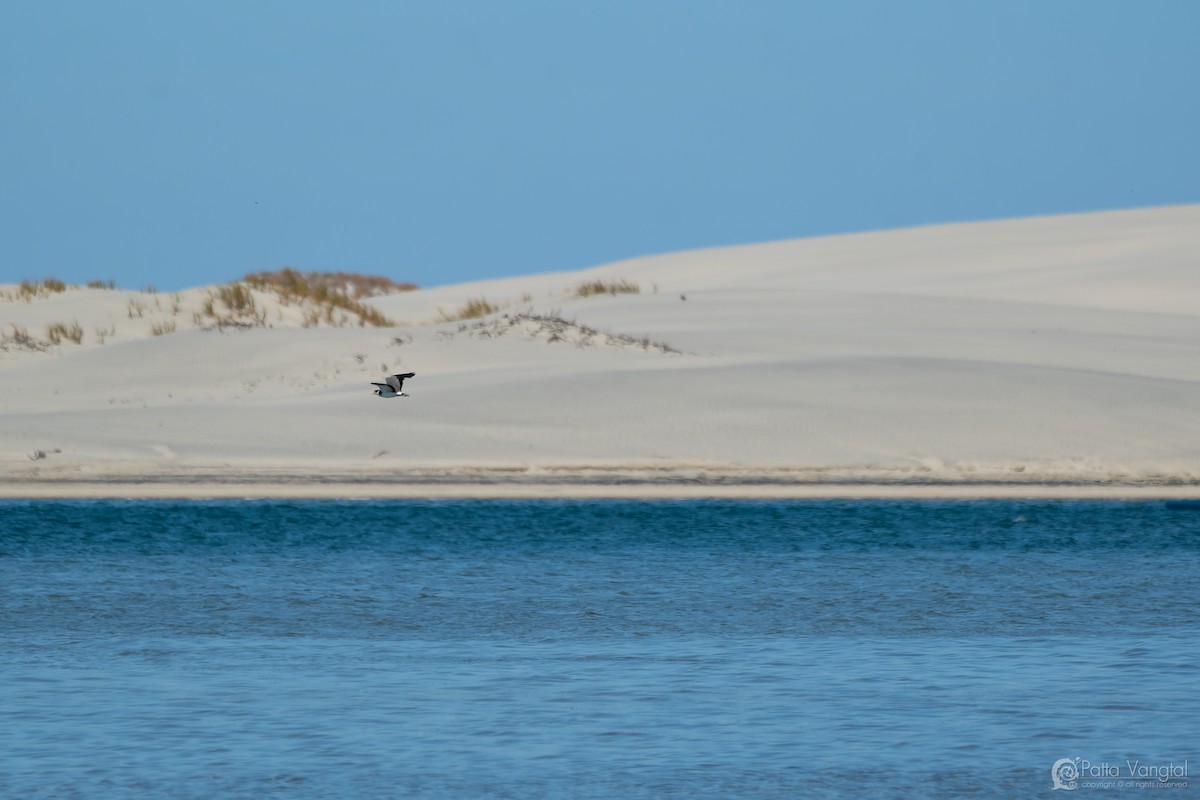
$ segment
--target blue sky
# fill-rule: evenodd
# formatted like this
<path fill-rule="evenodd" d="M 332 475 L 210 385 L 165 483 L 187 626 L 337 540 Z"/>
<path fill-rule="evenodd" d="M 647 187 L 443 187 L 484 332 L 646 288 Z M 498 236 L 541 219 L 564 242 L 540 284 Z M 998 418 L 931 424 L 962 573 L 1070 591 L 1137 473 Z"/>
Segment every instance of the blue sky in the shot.
<path fill-rule="evenodd" d="M 173 290 L 282 266 L 378 273 L 428 286 L 483 278 L 584 267 L 632 256 L 709 246 L 934 223 L 1200 201 L 1200 2 L 1163 0 L 723 1 L 694 0 L 416 1 L 211 0 L 207 2 L 8 0 L 0 4 L 0 283 L 53 275 L 65 280 L 115 279 L 122 287 Z"/>

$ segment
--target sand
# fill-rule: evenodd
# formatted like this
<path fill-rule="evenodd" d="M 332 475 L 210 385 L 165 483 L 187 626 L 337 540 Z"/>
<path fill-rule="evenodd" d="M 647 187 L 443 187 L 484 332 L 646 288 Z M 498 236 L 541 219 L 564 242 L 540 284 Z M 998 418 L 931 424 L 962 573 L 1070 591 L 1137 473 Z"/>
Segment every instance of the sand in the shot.
<path fill-rule="evenodd" d="M 164 293 L 79 288 L 23 299 L 15 285 L 0 288 L 0 497 L 499 497 L 1200 496 L 1200 205 L 920 228 L 650 256 L 581 271 L 519 277 L 373 297 L 369 301 L 399 327 L 305 326 L 304 309 L 268 293 L 255 293 L 262 327 L 214 329 L 202 310 L 214 286 Z M 405 399 L 372 397 L 370 382 L 394 371 L 416 371 Z M 481 320 L 438 322 L 477 297 L 501 308 Z M 578 297 L 575 288 L 590 280 L 636 284 L 639 292 Z M 43 344 L 54 322 L 80 324 L 82 343 Z M 35 341 L 16 342 L 14 325 Z"/>

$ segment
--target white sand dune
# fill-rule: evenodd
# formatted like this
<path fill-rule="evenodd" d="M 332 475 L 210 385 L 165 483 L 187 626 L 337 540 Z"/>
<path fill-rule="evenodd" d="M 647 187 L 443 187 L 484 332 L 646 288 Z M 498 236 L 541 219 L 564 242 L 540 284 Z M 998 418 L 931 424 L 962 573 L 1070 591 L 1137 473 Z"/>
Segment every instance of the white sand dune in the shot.
<path fill-rule="evenodd" d="M 653 256 L 575 272 L 528 276 L 375 297 L 369 302 L 404 327 L 302 327 L 303 310 L 262 292 L 254 294 L 266 328 L 202 330 L 205 287 L 171 295 L 80 288 L 23 301 L 14 285 L 0 288 L 0 492 L 66 491 L 81 481 L 251 484 L 369 486 L 383 494 L 398 485 L 497 480 L 540 485 L 633 481 L 792 486 L 817 483 L 1044 483 L 1196 486 L 1200 476 L 1200 205 L 880 232 Z M 14 342 L 14 329 L 41 340 L 52 322 L 79 323 L 84 341 L 39 348 Z M 369 383 L 392 371 L 416 371 L 405 399 L 371 397 Z M 476 297 L 504 308 L 483 321 L 435 322 Z M 637 293 L 576 298 L 574 288 L 588 280 L 632 282 Z M 552 331 L 519 315 L 554 317 L 635 340 L 606 338 L 575 327 Z"/>

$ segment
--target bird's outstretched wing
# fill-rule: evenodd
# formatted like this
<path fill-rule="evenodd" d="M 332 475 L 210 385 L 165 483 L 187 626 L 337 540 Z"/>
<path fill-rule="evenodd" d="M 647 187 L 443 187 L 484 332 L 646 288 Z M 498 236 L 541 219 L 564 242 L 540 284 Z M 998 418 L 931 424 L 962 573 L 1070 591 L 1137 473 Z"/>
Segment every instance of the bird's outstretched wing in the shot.
<path fill-rule="evenodd" d="M 398 374 L 390 376 L 386 379 L 388 385 L 394 389 L 398 393 L 402 391 L 403 383 L 405 379 L 413 377 L 416 374 L 411 372 L 410 373 Z"/>

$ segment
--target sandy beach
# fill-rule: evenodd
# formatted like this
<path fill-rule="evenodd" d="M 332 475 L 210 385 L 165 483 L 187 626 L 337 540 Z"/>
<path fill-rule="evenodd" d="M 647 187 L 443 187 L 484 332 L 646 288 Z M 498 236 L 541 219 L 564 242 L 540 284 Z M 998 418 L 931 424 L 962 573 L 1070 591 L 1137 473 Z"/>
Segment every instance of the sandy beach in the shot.
<path fill-rule="evenodd" d="M 1200 307 L 1200 205 L 941 226 L 651 256 L 590 269 L 370 296 L 362 302 L 389 319 L 383 328 L 367 324 L 352 311 L 323 309 L 262 289 L 247 289 L 252 309 L 226 307 L 221 286 L 166 293 L 76 286 L 58 290 L 0 286 L 0 497 L 1200 497 L 1200 375 L 1196 309 Z M 371 381 L 410 370 L 409 398 L 372 397 Z"/>

